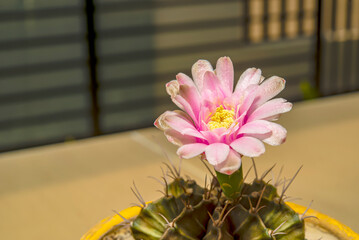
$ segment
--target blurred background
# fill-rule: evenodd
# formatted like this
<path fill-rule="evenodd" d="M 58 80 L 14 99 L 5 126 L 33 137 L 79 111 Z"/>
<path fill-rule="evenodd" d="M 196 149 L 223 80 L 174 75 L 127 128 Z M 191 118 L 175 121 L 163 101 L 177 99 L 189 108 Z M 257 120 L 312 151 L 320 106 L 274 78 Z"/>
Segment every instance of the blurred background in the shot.
<path fill-rule="evenodd" d="M 175 108 L 164 90 L 164 84 L 173 79 L 178 72 L 189 74 L 191 65 L 199 58 L 211 60 L 212 64 L 221 56 L 230 56 L 235 64 L 236 80 L 245 68 L 254 66 L 262 69 L 264 76 L 280 75 L 287 80 L 287 90 L 281 95 L 291 101 L 299 101 L 359 90 L 358 60 L 359 56 L 359 0 L 195 0 L 168 1 L 92 0 L 0 0 L 0 152 L 78 139 L 152 126 L 154 119 L 165 110 Z"/>

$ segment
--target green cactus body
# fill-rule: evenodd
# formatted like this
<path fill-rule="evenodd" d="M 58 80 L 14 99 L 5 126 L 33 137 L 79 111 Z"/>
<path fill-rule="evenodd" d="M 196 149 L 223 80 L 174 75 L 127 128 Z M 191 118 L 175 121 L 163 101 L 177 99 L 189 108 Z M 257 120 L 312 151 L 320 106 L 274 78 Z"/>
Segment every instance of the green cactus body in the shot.
<path fill-rule="evenodd" d="M 206 229 L 207 223 L 210 217 L 208 213 L 213 211 L 217 203 L 217 200 L 212 198 L 213 199 L 204 199 L 197 205 L 193 207 L 187 208 L 185 210 L 179 217 L 175 223 L 175 227 L 180 234 L 189 238 L 190 239 L 194 238 L 195 239 L 200 239 L 204 236 Z"/>
<path fill-rule="evenodd" d="M 176 239 L 197 239 L 205 234 L 206 225 L 209 219 L 208 211 L 212 212 L 218 202 L 217 198 L 203 199 L 204 189 L 200 187 L 193 181 L 185 181 L 182 179 L 177 179 L 168 186 L 168 192 L 175 195 L 166 196 L 158 200 L 143 207 L 138 217 L 132 222 L 131 229 L 135 239 L 147 239 L 151 240 L 160 239 L 166 239 L 165 236 L 170 236 L 174 239 L 173 235 L 178 235 Z"/>
<path fill-rule="evenodd" d="M 253 193 L 259 193 L 265 188 L 263 195 L 263 197 L 269 200 L 273 200 L 277 197 L 279 197 L 277 193 L 277 189 L 272 185 L 268 184 L 262 180 L 255 179 L 252 184 L 249 184 L 245 183 L 243 189 L 243 195 L 249 195 Z"/>
<path fill-rule="evenodd" d="M 284 203 L 277 203 L 274 201 L 269 201 L 266 199 L 261 200 L 261 205 L 266 207 L 261 210 L 259 214 L 263 221 L 266 226 L 271 229 L 277 229 L 279 226 L 278 232 L 282 232 L 286 234 L 277 235 L 276 239 L 281 239 L 285 240 L 290 239 L 304 239 L 304 232 L 301 230 L 304 229 L 304 224 L 296 212 L 295 212 L 288 206 Z"/>
<path fill-rule="evenodd" d="M 261 180 L 256 179 L 250 184 L 245 183 L 235 191 L 228 192 L 224 194 L 219 186 L 214 184 L 210 189 L 204 189 L 199 186 L 192 180 L 185 180 L 181 178 L 177 178 L 167 186 L 167 195 L 158 200 L 143 207 L 140 213 L 132 223 L 131 228 L 133 235 L 136 240 L 157 240 L 164 239 L 185 240 L 232 240 L 236 239 L 245 240 L 304 240 L 304 224 L 302 218 L 283 202 L 277 192 L 277 188 Z M 217 182 L 223 183 L 223 178 Z"/>
<path fill-rule="evenodd" d="M 177 229 L 170 227 L 172 228 L 168 228 L 161 238 L 161 240 L 169 239 L 174 240 L 193 240 L 193 238 L 189 238 L 178 233 Z"/>
<path fill-rule="evenodd" d="M 232 200 L 237 198 L 240 196 L 243 184 L 243 176 L 242 165 L 237 171 L 230 175 L 228 175 L 218 172 L 216 172 L 217 178 L 222 188 L 224 194 L 227 198 Z"/>
<path fill-rule="evenodd" d="M 226 240 L 233 240 L 233 237 L 231 233 L 229 223 L 227 219 L 223 219 L 224 215 L 223 216 L 223 211 L 224 211 L 222 207 L 218 206 L 215 210 L 212 217 L 208 223 L 207 227 L 207 231 L 205 236 L 202 240 L 219 240 L 217 239 Z"/>

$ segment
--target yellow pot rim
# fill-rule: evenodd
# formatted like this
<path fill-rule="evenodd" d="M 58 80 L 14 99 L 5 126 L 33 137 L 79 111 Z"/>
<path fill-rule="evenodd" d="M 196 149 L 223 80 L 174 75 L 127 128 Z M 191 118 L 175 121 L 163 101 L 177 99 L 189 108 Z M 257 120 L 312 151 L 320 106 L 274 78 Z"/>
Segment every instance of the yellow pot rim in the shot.
<path fill-rule="evenodd" d="M 309 218 L 304 221 L 311 223 L 324 229 L 332 233 L 336 236 L 342 240 L 359 240 L 359 235 L 347 226 L 332 218 L 326 215 L 312 209 L 309 209 L 306 214 L 307 215 L 314 216 L 318 218 Z M 123 220 L 118 214 L 108 217 L 102 220 L 96 225 L 87 232 L 86 234 L 82 236 L 81 240 L 98 240 L 115 226 L 121 223 Z M 134 206 L 136 207 L 130 207 L 120 212 L 123 217 L 127 219 L 134 217 L 140 213 L 141 208 Z M 288 205 L 299 214 L 303 213 L 307 208 L 294 203 L 287 202 Z"/>
<path fill-rule="evenodd" d="M 306 216 L 313 216 L 317 218 L 308 218 L 304 221 L 311 223 L 324 229 L 338 237 L 340 239 L 347 240 L 345 239 L 352 240 L 359 240 L 359 235 L 350 228 L 337 220 L 334 219 L 324 214 L 312 209 L 310 209 L 306 212 Z M 288 205 L 294 210 L 298 213 L 301 214 L 305 212 L 307 208 L 297 204 L 289 202 L 286 202 L 287 206 Z"/>

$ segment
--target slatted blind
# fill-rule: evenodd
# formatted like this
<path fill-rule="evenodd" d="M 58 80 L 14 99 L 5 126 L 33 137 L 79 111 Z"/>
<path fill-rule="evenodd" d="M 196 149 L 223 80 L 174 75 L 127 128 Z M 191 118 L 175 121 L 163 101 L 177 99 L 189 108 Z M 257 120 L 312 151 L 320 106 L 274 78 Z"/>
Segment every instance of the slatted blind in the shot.
<path fill-rule="evenodd" d="M 1 1 L 0 6 L 0 131 L 0 151 L 61 141 L 72 138 L 91 136 L 92 132 L 91 125 L 88 79 L 88 72 L 86 64 L 87 52 L 85 38 L 86 29 L 83 5 L 80 0 L 47 1 L 43 0 L 23 1 Z"/>
<path fill-rule="evenodd" d="M 321 45 L 321 69 L 320 90 L 324 95 L 328 95 L 359 90 L 359 12 L 359 0 L 327 0 L 322 2 Z"/>

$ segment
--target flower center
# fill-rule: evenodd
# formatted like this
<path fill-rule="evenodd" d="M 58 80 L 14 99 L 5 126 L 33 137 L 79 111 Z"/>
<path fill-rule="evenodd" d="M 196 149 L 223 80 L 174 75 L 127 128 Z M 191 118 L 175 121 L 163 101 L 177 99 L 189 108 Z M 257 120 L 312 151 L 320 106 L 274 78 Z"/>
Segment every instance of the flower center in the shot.
<path fill-rule="evenodd" d="M 216 109 L 216 111 L 210 119 L 211 119 L 208 123 L 208 125 L 211 130 L 224 127 L 228 129 L 234 121 L 234 110 L 228 110 L 224 109 L 222 105 Z"/>

